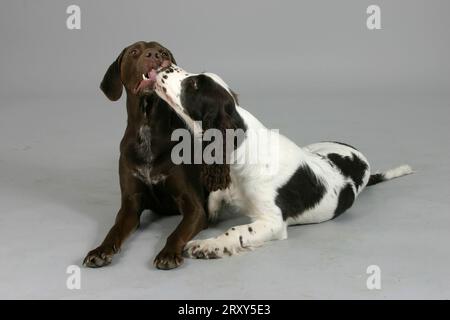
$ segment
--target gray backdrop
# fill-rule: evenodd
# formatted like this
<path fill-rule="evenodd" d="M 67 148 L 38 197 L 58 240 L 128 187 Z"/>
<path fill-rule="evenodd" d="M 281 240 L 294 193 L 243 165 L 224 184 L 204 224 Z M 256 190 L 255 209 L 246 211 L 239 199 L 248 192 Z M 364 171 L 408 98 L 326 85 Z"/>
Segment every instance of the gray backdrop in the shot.
<path fill-rule="evenodd" d="M 106 67 L 119 53 L 124 46 L 142 39 L 157 40 L 173 50 L 180 64 L 193 71 L 209 70 L 220 74 L 243 94 L 273 89 L 274 93 L 308 94 L 315 93 L 391 93 L 408 92 L 434 94 L 446 92 L 450 79 L 450 47 L 448 42 L 450 2 L 446 1 L 376 1 L 382 10 L 382 31 L 369 31 L 366 27 L 366 7 L 375 1 L 359 0 L 349 1 L 197 1 L 31 1 L 20 0 L 2 2 L 0 15 L 1 31 L 1 96 L 57 96 L 98 94 L 96 87 Z M 80 5 L 82 12 L 82 29 L 78 31 L 66 30 L 66 6 L 74 3 Z"/>
<path fill-rule="evenodd" d="M 0 257 L 0 298 L 419 298 L 450 298 L 449 249 L 450 202 L 448 161 L 450 62 L 449 23 L 450 1 L 322 1 L 197 1 L 35 1 L 15 0 L 0 3 Z M 193 72 L 208 71 L 218 73 L 240 94 L 241 104 L 270 127 L 277 128 L 300 145 L 322 140 L 341 140 L 356 146 L 368 155 L 375 170 L 409 162 L 418 172 L 414 175 L 374 187 L 364 193 L 352 209 L 337 220 L 318 225 L 289 228 L 289 240 L 270 244 L 240 257 L 215 261 L 187 261 L 181 269 L 170 272 L 156 271 L 150 264 L 179 218 L 158 219 L 151 214 L 144 215 L 145 223 L 110 267 L 102 270 L 82 270 L 82 290 L 69 291 L 65 286 L 67 265 L 80 263 L 87 251 L 99 243 L 113 221 L 119 202 L 117 168 L 118 146 L 126 121 L 124 101 L 109 103 L 97 88 L 105 71 L 124 46 L 139 40 L 155 40 L 170 48 L 181 66 Z M 366 288 L 366 267 L 371 264 L 380 265 L 383 277 L 383 290 L 371 291 Z M 82 9 L 82 30 L 66 30 L 66 7 L 77 3 Z M 377 3 L 381 8 L 382 30 L 369 31 L 366 27 L 366 7 Z M 198 237 L 217 234 L 228 226 L 242 221 L 238 219 L 223 221 Z"/>

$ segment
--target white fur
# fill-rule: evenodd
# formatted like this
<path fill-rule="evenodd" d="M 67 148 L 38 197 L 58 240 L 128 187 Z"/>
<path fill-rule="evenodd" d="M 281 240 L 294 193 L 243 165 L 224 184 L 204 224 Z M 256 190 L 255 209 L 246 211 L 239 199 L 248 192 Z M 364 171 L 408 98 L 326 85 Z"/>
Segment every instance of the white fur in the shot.
<path fill-rule="evenodd" d="M 385 179 L 388 180 L 392 179 L 406 175 L 411 174 L 414 172 L 412 168 L 408 165 L 402 165 L 398 167 L 388 170 L 387 171 L 383 173 Z"/>

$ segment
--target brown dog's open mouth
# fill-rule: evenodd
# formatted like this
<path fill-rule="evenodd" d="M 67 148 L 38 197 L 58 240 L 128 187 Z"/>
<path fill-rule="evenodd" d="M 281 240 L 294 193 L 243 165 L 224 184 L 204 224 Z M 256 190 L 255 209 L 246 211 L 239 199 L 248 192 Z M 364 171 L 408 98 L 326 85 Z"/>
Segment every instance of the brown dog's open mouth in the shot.
<path fill-rule="evenodd" d="M 142 79 L 138 84 L 134 90 L 135 95 L 136 94 L 140 92 L 153 90 L 156 83 L 156 80 L 157 74 L 171 65 L 171 63 L 169 60 L 165 60 L 157 70 L 156 69 L 152 69 L 146 74 L 142 74 Z"/>
<path fill-rule="evenodd" d="M 157 71 L 154 69 L 153 69 L 146 74 L 142 74 L 142 79 L 138 84 L 134 90 L 134 92 L 135 94 L 145 90 L 148 89 L 153 89 L 156 79 Z"/>

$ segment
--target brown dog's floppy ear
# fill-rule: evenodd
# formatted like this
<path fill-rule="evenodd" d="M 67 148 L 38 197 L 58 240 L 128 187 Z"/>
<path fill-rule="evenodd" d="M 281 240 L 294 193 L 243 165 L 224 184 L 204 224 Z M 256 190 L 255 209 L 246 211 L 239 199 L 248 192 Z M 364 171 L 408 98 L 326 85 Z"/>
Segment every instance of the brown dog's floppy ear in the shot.
<path fill-rule="evenodd" d="M 120 68 L 123 55 L 126 49 L 124 49 L 118 57 L 109 67 L 106 72 L 100 85 L 100 88 L 103 92 L 109 99 L 113 101 L 117 101 L 121 97 L 123 89 L 123 85 L 121 81 L 120 74 Z"/>

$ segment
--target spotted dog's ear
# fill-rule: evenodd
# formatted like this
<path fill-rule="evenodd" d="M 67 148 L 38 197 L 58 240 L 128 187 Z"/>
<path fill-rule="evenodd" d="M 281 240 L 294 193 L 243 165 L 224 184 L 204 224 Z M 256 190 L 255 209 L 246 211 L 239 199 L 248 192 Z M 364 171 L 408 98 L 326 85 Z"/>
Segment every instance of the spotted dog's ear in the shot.
<path fill-rule="evenodd" d="M 228 129 L 235 129 L 230 116 L 227 112 L 234 103 L 230 97 L 225 101 L 216 101 L 217 105 L 214 107 L 206 108 L 207 112 L 202 116 L 202 124 L 203 130 L 214 129 L 218 129 L 222 135 L 222 152 L 223 158 L 221 163 L 206 164 L 202 164 L 201 177 L 204 185 L 209 192 L 212 192 L 221 189 L 226 189 L 231 182 L 230 171 L 230 155 L 226 153 L 231 151 L 227 150 L 226 131 Z"/>
<path fill-rule="evenodd" d="M 113 101 L 117 101 L 121 97 L 123 89 L 123 85 L 120 76 L 120 69 L 122 58 L 126 49 L 123 49 L 122 51 L 115 61 L 110 65 L 105 74 L 100 84 L 100 88 L 103 92 L 109 99 Z"/>

